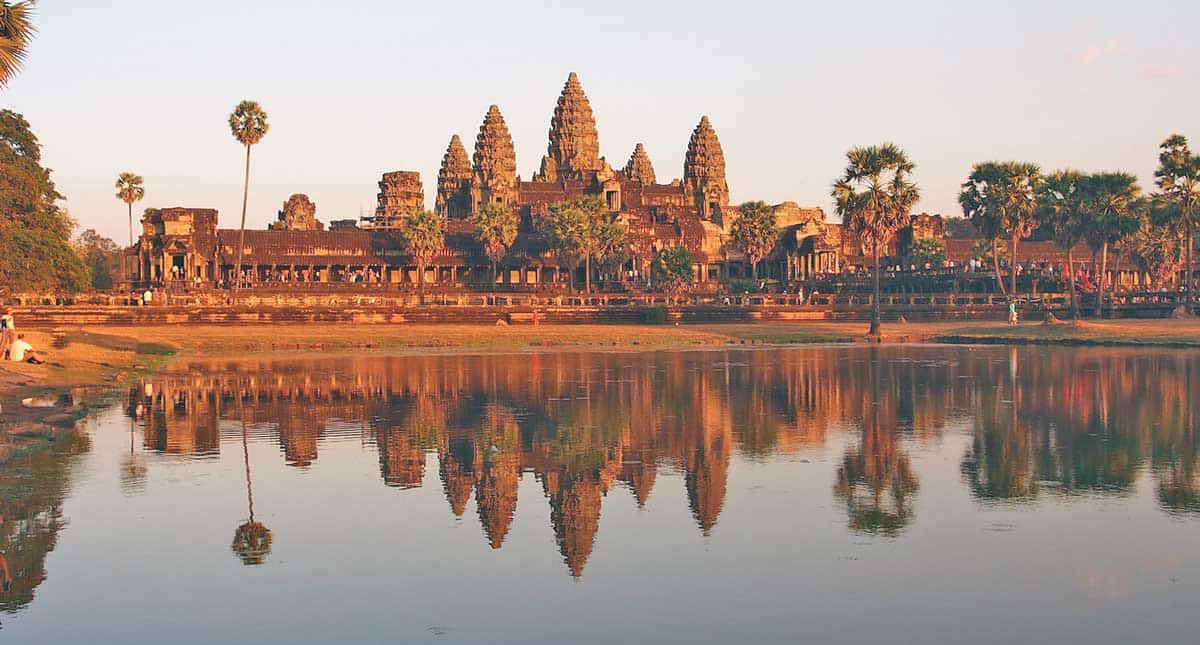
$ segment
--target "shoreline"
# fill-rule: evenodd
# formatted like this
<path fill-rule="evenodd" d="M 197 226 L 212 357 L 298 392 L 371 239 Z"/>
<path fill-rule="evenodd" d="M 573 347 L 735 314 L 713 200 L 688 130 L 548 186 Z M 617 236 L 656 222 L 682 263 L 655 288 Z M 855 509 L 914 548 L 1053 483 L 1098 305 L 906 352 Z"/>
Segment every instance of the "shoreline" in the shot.
<path fill-rule="evenodd" d="M 520 325 L 452 324 L 448 325 L 310 324 L 173 325 L 109 327 L 98 333 L 79 327 L 29 328 L 21 329 L 46 359 L 43 365 L 0 363 L 0 463 L 52 444 L 90 413 L 109 407 L 131 380 L 154 373 L 182 360 L 310 358 L 335 352 L 344 355 L 410 356 L 475 353 L 531 353 L 551 351 L 612 351 L 625 352 L 868 344 L 865 324 L 860 322 L 783 322 L 674 325 Z M 1071 347 L 1126 347 L 1177 350 L 1200 349 L 1200 321 L 1159 319 L 1044 324 L 1030 322 L 1013 327 L 992 321 L 885 323 L 880 344 L 1057 345 Z M 25 397 L 49 397 L 56 403 L 48 408 L 29 408 L 20 404 Z"/>

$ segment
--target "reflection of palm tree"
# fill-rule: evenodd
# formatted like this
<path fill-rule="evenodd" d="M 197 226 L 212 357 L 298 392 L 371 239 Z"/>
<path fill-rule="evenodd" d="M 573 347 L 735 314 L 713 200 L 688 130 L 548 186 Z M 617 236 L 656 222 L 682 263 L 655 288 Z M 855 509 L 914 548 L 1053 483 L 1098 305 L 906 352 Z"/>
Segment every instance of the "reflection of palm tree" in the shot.
<path fill-rule="evenodd" d="M 252 490 L 252 482 L 248 451 L 248 446 L 245 422 L 243 419 L 242 424 L 242 440 L 247 486 L 247 493 L 249 520 L 237 527 L 231 548 L 246 566 L 261 564 L 265 561 L 270 552 L 272 540 L 272 533 L 266 526 L 255 520 Z"/>
<path fill-rule="evenodd" d="M 147 468 L 143 460 L 135 452 L 134 440 L 135 436 L 136 420 L 130 417 L 130 439 L 129 452 L 122 461 L 120 473 L 120 487 L 122 492 L 127 495 L 139 494 L 145 491 Z"/>
<path fill-rule="evenodd" d="M 900 449 L 894 427 L 885 427 L 879 417 L 881 409 L 895 410 L 895 401 L 881 401 L 879 387 L 879 360 L 877 348 L 871 347 L 871 373 L 872 399 L 864 418 L 860 444 L 847 451 L 837 472 L 833 495 L 845 505 L 849 518 L 848 527 L 854 531 L 895 537 L 912 521 L 913 498 L 919 489 L 919 482 L 908 455 Z"/>

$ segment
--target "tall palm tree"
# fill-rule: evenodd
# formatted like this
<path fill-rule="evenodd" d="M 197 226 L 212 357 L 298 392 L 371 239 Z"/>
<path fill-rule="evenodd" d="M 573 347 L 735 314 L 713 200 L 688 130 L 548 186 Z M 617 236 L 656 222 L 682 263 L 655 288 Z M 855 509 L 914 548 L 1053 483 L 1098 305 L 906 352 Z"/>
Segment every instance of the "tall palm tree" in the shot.
<path fill-rule="evenodd" d="M 237 105 L 229 119 L 229 123 L 233 137 L 240 143 L 245 146 L 246 152 L 243 201 L 238 246 L 234 271 L 233 289 L 236 290 L 240 279 L 242 264 L 248 195 L 251 147 L 261 141 L 265 136 L 268 130 L 267 114 L 257 102 L 244 100 Z"/>
<path fill-rule="evenodd" d="M 1039 166 L 1033 163 L 1009 161 L 1005 162 L 985 162 L 976 164 L 960 192 L 959 201 L 966 216 L 987 236 L 994 240 L 1002 234 L 1010 238 L 1010 252 L 1011 296 L 1016 297 L 1016 265 L 1018 261 L 1017 249 L 1019 240 L 1030 235 L 1037 226 L 1038 198 L 1042 180 Z M 1001 292 L 1004 292 L 997 254 L 993 252 L 993 259 Z"/>
<path fill-rule="evenodd" d="M 115 184 L 117 198 L 127 204 L 128 210 L 129 246 L 133 246 L 134 242 L 132 219 L 132 204 L 144 198 L 143 177 L 130 172 L 121 172 Z"/>
<path fill-rule="evenodd" d="M 249 519 L 237 527 L 231 549 L 246 566 L 262 564 L 270 553 L 273 536 L 272 532 L 262 523 L 255 519 L 252 489 L 252 478 L 248 452 L 248 439 L 244 416 L 241 423 L 243 453 L 246 476 Z"/>
<path fill-rule="evenodd" d="M 486 255 L 492 263 L 492 290 L 494 291 L 497 278 L 497 263 L 505 255 L 517 236 L 520 217 L 511 205 L 489 202 L 470 217 L 475 230 L 475 235 L 483 247 Z"/>
<path fill-rule="evenodd" d="M 773 208 L 762 200 L 742 203 L 738 208 L 739 215 L 730 228 L 730 237 L 735 246 L 741 250 L 752 263 L 755 278 L 759 278 L 761 261 L 772 251 L 778 239 L 777 216 Z"/>
<path fill-rule="evenodd" d="M 1070 312 L 1072 321 L 1077 322 L 1079 318 L 1077 291 L 1075 278 L 1073 249 L 1084 237 L 1086 221 L 1084 213 L 1085 173 L 1068 169 L 1054 172 L 1046 178 L 1039 196 L 1040 219 L 1052 225 L 1056 243 L 1066 250 L 1070 291 Z"/>
<path fill-rule="evenodd" d="M 1185 240 L 1185 262 L 1186 312 L 1191 315 L 1195 304 L 1193 282 L 1194 268 L 1193 260 L 1194 246 L 1194 235 L 1200 222 L 1200 155 L 1192 154 L 1186 138 L 1180 135 L 1172 135 L 1160 145 L 1160 164 L 1155 173 L 1158 192 L 1154 197 L 1155 222 L 1181 230 Z"/>
<path fill-rule="evenodd" d="M 1084 183 L 1085 238 L 1093 249 L 1100 251 L 1101 261 L 1096 304 L 1094 312 L 1097 317 L 1101 316 L 1104 297 L 1104 287 L 1109 247 L 1133 235 L 1139 229 L 1144 202 L 1136 177 L 1129 173 L 1110 172 L 1091 175 Z"/>
<path fill-rule="evenodd" d="M 0 88 L 5 88 L 22 67 L 27 56 L 28 47 L 37 30 L 32 21 L 37 0 L 30 0 L 12 3 L 0 0 Z"/>
<path fill-rule="evenodd" d="M 847 152 L 847 165 L 842 177 L 834 183 L 832 191 L 836 211 L 849 231 L 859 235 L 864 245 L 871 249 L 874 263 L 874 293 L 869 334 L 873 336 L 880 334 L 880 255 L 882 247 L 902 228 L 911 224 L 911 211 L 919 199 L 919 187 L 909 179 L 915 166 L 904 151 L 890 142 L 879 146 L 855 147 Z"/>
<path fill-rule="evenodd" d="M 436 254 L 442 251 L 445 245 L 443 218 L 435 213 L 427 210 L 407 215 L 401 222 L 401 236 L 407 251 L 416 261 L 418 270 L 419 302 L 423 306 L 425 302 L 424 276 L 426 268 Z"/>

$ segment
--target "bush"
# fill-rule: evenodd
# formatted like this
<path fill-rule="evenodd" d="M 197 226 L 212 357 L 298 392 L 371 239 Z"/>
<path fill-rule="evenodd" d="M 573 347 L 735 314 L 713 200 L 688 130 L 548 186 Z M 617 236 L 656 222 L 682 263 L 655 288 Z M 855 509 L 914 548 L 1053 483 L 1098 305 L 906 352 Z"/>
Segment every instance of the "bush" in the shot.
<path fill-rule="evenodd" d="M 652 307 L 644 308 L 641 313 L 641 319 L 643 324 L 665 324 L 667 321 L 667 308 L 661 305 Z"/>
<path fill-rule="evenodd" d="M 735 278 L 730 280 L 730 289 L 733 294 L 745 294 L 755 292 L 758 290 L 758 283 L 755 279 Z"/>

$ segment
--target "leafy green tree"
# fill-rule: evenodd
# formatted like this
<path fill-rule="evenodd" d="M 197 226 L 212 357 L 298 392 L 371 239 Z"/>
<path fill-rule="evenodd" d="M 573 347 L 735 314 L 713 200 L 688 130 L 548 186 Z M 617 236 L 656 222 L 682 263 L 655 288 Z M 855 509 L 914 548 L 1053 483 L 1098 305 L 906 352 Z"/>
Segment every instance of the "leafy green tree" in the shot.
<path fill-rule="evenodd" d="M 879 146 L 855 147 L 847 152 L 847 164 L 843 176 L 834 183 L 832 193 L 835 203 L 835 211 L 842 219 L 844 227 L 861 238 L 864 247 L 870 249 L 874 262 L 874 294 L 869 335 L 878 335 L 880 327 L 880 256 L 882 248 L 904 227 L 910 224 L 912 217 L 911 211 L 920 197 L 919 187 L 909 178 L 916 167 L 904 151 L 891 142 Z"/>
<path fill-rule="evenodd" d="M 603 263 L 615 261 L 627 253 L 627 228 L 609 214 L 604 199 L 593 194 L 583 197 L 550 205 L 549 214 L 541 220 L 541 229 L 549 244 L 558 254 L 560 263 L 566 266 L 571 272 L 571 289 L 574 290 L 573 271 L 582 262 L 585 267 L 585 292 L 590 293 L 591 266 L 593 261 Z"/>
<path fill-rule="evenodd" d="M 1085 239 L 1094 252 L 1099 252 L 1101 260 L 1095 315 L 1100 316 L 1104 297 L 1104 277 L 1107 271 L 1108 250 L 1111 246 L 1129 238 L 1139 230 L 1144 203 L 1136 177 L 1128 173 L 1110 172 L 1091 175 L 1084 182 Z"/>
<path fill-rule="evenodd" d="M 256 101 L 242 100 L 228 118 L 233 137 L 241 144 L 245 146 L 246 153 L 243 202 L 239 233 L 239 241 L 234 272 L 233 288 L 236 290 L 239 283 L 243 257 L 250 167 L 250 155 L 252 146 L 258 144 L 267 134 L 269 127 L 266 113 Z"/>
<path fill-rule="evenodd" d="M 424 305 L 424 277 L 426 269 L 434 257 L 444 249 L 445 241 L 442 217 L 431 211 L 425 210 L 408 215 L 401 220 L 400 233 L 405 249 L 416 261 L 418 270 L 419 302 Z"/>
<path fill-rule="evenodd" d="M 659 289 L 669 292 L 678 292 L 690 285 L 694 280 L 693 259 L 691 254 L 685 246 L 670 246 L 659 251 L 655 254 L 651 269 L 652 278 Z"/>
<path fill-rule="evenodd" d="M 946 249 L 945 244 L 941 239 L 931 238 L 922 238 L 913 241 L 909 253 L 911 260 L 919 269 L 927 265 L 932 268 L 941 268 L 946 259 Z"/>
<path fill-rule="evenodd" d="M 57 204 L 62 198 L 51 179 L 51 171 L 41 166 L 40 146 L 28 123 L 20 114 L 7 110 L 0 110 L 0 291 L 34 291 L 52 289 L 77 290 L 87 285 L 87 270 L 69 243 L 75 222 Z"/>
<path fill-rule="evenodd" d="M 92 288 L 102 290 L 112 289 L 114 282 L 114 278 L 119 270 L 121 259 L 122 248 L 111 239 L 101 236 L 93 229 L 88 229 L 81 233 L 75 243 L 76 252 L 90 273 Z"/>
<path fill-rule="evenodd" d="M 144 198 L 144 179 L 139 175 L 128 172 L 121 172 L 115 184 L 117 198 L 128 205 L 129 246 L 133 246 L 134 242 L 132 219 L 132 205 Z"/>
<path fill-rule="evenodd" d="M 731 226 L 730 235 L 733 244 L 749 258 L 754 268 L 755 278 L 760 277 L 760 263 L 773 249 L 778 239 L 777 218 L 774 208 L 762 201 L 743 202 L 738 208 L 739 214 Z"/>
<path fill-rule="evenodd" d="M 1085 211 L 1085 197 L 1087 177 L 1084 173 L 1068 169 L 1057 171 L 1048 176 L 1042 186 L 1039 196 L 1040 220 L 1052 225 L 1055 243 L 1066 250 L 1068 261 L 1068 276 L 1070 292 L 1071 320 L 1077 322 L 1079 317 L 1077 290 L 1075 277 L 1073 248 L 1083 240 L 1086 232 L 1087 222 Z"/>
<path fill-rule="evenodd" d="M 0 0 L 0 88 L 5 88 L 24 64 L 29 45 L 37 30 L 32 21 L 37 1 L 33 0 L 12 3 Z"/>
<path fill-rule="evenodd" d="M 1160 145 L 1159 167 L 1155 173 L 1157 192 L 1153 197 L 1155 222 L 1181 232 L 1184 238 L 1185 260 L 1186 310 L 1191 313 L 1195 303 L 1193 286 L 1195 233 L 1200 223 L 1200 156 L 1192 153 L 1186 138 L 1180 135 L 1172 135 Z"/>
<path fill-rule="evenodd" d="M 1157 289 L 1177 275 L 1185 262 L 1184 241 L 1182 233 L 1175 228 L 1155 224 L 1152 217 L 1143 217 L 1138 231 L 1132 239 L 1133 251 L 1143 262 L 1151 278 L 1153 288 Z"/>
<path fill-rule="evenodd" d="M 1009 238 L 1011 259 L 1014 266 L 1019 257 L 1017 250 L 1019 240 L 1030 235 L 1038 224 L 1038 197 L 1042 180 L 1039 167 L 1034 163 L 1010 161 L 1006 162 L 987 162 L 976 164 L 960 192 L 959 201 L 964 213 L 988 240 L 995 241 L 1002 236 Z M 1011 295 L 1017 295 L 1015 265 L 1011 271 Z M 1001 292 L 1005 292 L 997 259 L 995 269 Z"/>
<path fill-rule="evenodd" d="M 471 217 L 471 222 L 474 227 L 476 237 L 482 245 L 486 255 L 492 263 L 492 284 L 494 289 L 497 277 L 497 264 L 505 255 L 517 236 L 520 219 L 518 214 L 512 206 L 493 202 L 488 202 Z"/>

